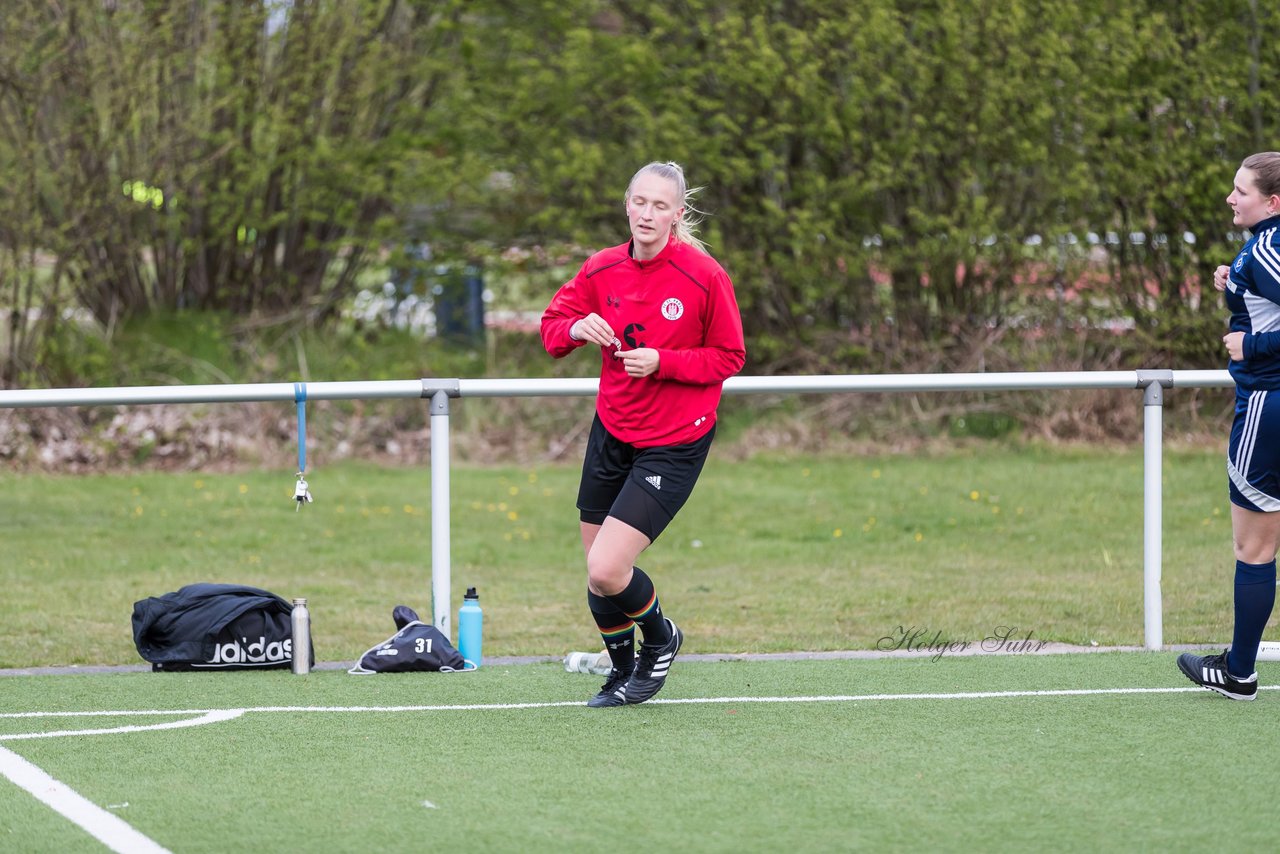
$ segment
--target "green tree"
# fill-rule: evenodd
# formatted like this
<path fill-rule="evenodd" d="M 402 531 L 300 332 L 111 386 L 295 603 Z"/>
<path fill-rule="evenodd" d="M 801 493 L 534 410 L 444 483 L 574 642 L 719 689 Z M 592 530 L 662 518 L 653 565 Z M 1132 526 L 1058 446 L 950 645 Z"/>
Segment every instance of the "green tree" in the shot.
<path fill-rule="evenodd" d="M 8 360 L 18 359 L 69 292 L 106 328 L 140 312 L 198 307 L 241 315 L 290 313 L 321 324 L 351 295 L 356 274 L 386 247 L 426 240 L 446 257 L 500 252 L 512 245 L 597 247 L 626 239 L 621 199 L 630 172 L 652 158 L 685 163 L 708 215 L 704 235 L 737 284 L 755 364 L 779 369 L 961 367 L 1017 322 L 1046 322 L 1048 304 L 1124 314 L 1138 323 L 1129 351 L 1198 366 L 1220 357 L 1207 330 L 1221 323 L 1218 300 L 1200 285 L 1232 249 L 1222 198 L 1238 161 L 1276 136 L 1275 56 L 1264 48 L 1275 13 L 1255 0 L 1173 6 L 1150 0 L 976 0 L 679 0 L 349 0 L 250 3 L 136 0 L 24 1 L 0 21 L 0 173 L 19 191 L 0 201 L 0 292 L 11 307 Z M 30 274 L 37 250 L 58 260 L 52 283 Z"/>
<path fill-rule="evenodd" d="M 1220 332 L 1224 321 L 1217 296 L 1208 285 L 1213 268 L 1233 257 L 1240 236 L 1230 234 L 1229 212 L 1224 201 L 1241 158 L 1254 151 L 1275 147 L 1258 133 L 1276 134 L 1275 109 L 1275 95 L 1250 86 L 1263 58 L 1242 49 L 1267 22 L 1249 2 L 1172 6 L 1146 2 L 1129 5 L 1122 27 L 1112 29 L 1090 83 L 1089 111 L 1082 113 L 1086 131 L 1081 140 L 1090 168 L 1088 179 L 1098 193 L 1088 221 L 1093 231 L 1107 236 L 1107 269 L 1121 311 L 1135 319 L 1143 351 L 1167 365 L 1198 367 L 1221 362 Z"/>
<path fill-rule="evenodd" d="M 366 253 L 397 234 L 403 207 L 447 198 L 464 157 L 449 133 L 447 109 L 459 51 L 463 2 L 414 3 L 392 0 L 352 3 L 297 0 L 280 19 L 268 16 L 275 3 L 99 2 L 76 0 L 65 4 L 23 3 L 12 29 L 26 35 L 27 52 L 7 65 L 15 78 L 5 94 L 10 111 L 34 116 L 41 182 L 39 201 L 47 222 L 68 223 L 67 239 L 55 247 L 80 300 L 102 324 L 154 309 L 218 309 L 240 314 L 298 311 L 322 319 L 348 296 Z"/>

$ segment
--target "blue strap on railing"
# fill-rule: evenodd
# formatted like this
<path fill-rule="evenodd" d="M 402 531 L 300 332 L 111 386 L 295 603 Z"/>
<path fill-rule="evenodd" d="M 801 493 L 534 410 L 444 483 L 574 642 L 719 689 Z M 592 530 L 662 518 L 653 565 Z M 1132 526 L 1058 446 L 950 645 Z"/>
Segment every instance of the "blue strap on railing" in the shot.
<path fill-rule="evenodd" d="M 298 382 L 294 384 L 295 399 L 297 407 L 298 433 L 298 476 L 305 474 L 306 458 L 306 416 L 305 412 L 306 394 L 306 383 Z"/>

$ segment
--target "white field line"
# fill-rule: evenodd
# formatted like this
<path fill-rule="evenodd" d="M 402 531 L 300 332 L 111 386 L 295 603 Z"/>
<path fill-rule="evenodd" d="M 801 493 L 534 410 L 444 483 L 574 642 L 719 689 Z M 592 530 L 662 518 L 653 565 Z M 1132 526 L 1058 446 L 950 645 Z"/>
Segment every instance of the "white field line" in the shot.
<path fill-rule="evenodd" d="M 229 709 L 50 711 L 0 713 L 0 719 L 155 716 L 195 716 L 184 720 L 147 725 L 0 735 L 0 740 L 9 740 L 142 732 L 181 728 L 232 720 L 250 712 L 323 713 L 494 711 L 575 707 L 585 707 L 580 700 L 562 702 L 389 706 L 277 706 Z M 0 746 L 0 773 L 118 852 L 168 852 L 117 817 L 94 804 L 16 754 Z M 736 704 L 775 704 L 925 700 L 976 700 L 985 699 L 1181 693 L 1201 691 L 1200 686 L 1176 687 L 1038 690 L 1018 691 L 839 695 L 783 697 L 750 697 L 676 698 L 651 700 L 645 705 Z M 1262 686 L 1262 690 L 1275 689 L 1280 686 Z"/>
<path fill-rule="evenodd" d="M 168 854 L 168 850 L 136 830 L 121 818 L 95 804 L 20 756 L 0 745 L 0 775 L 4 776 L 101 842 L 111 850 L 125 854 Z M 132 725 L 110 728 L 53 731 L 37 733 L 2 735 L 0 740 L 47 738 L 65 736 L 110 734 L 175 729 L 201 725 L 233 719 L 241 715 L 243 710 L 212 710 L 190 719 L 147 725 Z"/>
<path fill-rule="evenodd" d="M 109 728 L 51 731 L 36 733 L 12 734 L 0 734 L 0 741 L 11 740 L 22 740 L 68 736 L 113 734 L 177 729 L 219 722 L 236 718 L 244 713 L 245 709 L 232 709 L 228 710 L 210 710 L 199 713 L 199 717 L 183 720 L 147 725 L 128 725 Z M 104 716 L 103 712 L 90 712 L 88 713 L 55 713 L 47 716 L 65 717 L 72 716 Z M 137 712 L 123 713 L 129 715 L 144 714 Z M 185 712 L 164 714 L 186 714 Z"/>
<path fill-rule="evenodd" d="M 12 740 L 59 735 L 78 735 L 157 730 L 200 725 L 228 720 L 250 713 L 379 713 L 451 711 L 497 711 L 573 707 L 586 707 L 581 700 L 553 702 L 379 706 L 276 706 L 223 709 L 171 709 L 1 712 L 0 719 L 29 719 L 71 717 L 203 716 L 188 720 L 153 725 L 29 734 L 0 734 L 0 740 Z M 913 700 L 978 700 L 985 699 L 1188 693 L 1206 690 L 1196 686 L 1147 687 L 969 692 L 794 696 L 753 696 L 653 699 L 643 705 L 748 704 L 775 704 L 896 701 Z M 1266 685 L 1258 690 L 1278 690 L 1280 685 Z"/>
<path fill-rule="evenodd" d="M 168 854 L 168 850 L 136 830 L 120 818 L 93 803 L 28 761 L 4 747 L 0 747 L 0 774 L 87 832 L 111 850 L 123 854 Z"/>

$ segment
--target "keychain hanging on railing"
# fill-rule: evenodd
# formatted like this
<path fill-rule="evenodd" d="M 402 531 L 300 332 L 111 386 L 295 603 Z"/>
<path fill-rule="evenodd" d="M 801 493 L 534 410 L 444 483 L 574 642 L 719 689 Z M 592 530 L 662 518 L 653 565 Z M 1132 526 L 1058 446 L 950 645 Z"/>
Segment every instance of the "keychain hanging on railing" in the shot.
<path fill-rule="evenodd" d="M 294 383 L 297 409 L 298 433 L 298 464 L 297 479 L 294 495 L 296 513 L 304 503 L 311 503 L 313 499 L 309 491 L 309 487 L 305 478 L 306 456 L 306 416 L 305 412 L 306 392 L 305 383 Z"/>

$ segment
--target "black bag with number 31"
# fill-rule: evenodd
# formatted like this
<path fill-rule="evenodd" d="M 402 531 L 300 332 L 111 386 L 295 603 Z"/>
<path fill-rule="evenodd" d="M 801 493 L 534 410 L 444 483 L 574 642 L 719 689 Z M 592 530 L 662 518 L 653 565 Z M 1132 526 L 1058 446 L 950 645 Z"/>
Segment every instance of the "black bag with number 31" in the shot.
<path fill-rule="evenodd" d="M 474 665 L 468 667 L 462 656 L 439 629 L 420 621 L 417 614 L 404 605 L 395 607 L 393 617 L 399 630 L 396 634 L 365 652 L 349 673 L 360 674 L 424 671 L 431 672 L 451 672 L 475 669 Z"/>

